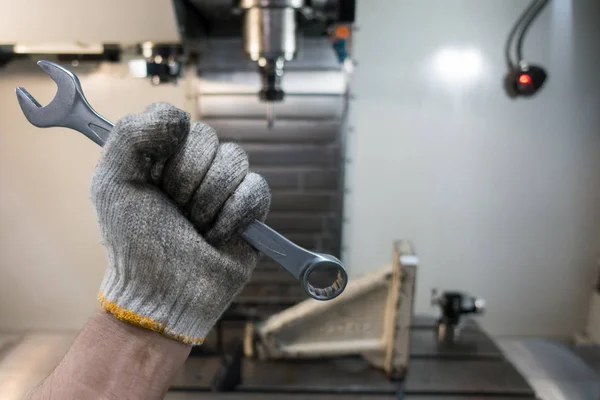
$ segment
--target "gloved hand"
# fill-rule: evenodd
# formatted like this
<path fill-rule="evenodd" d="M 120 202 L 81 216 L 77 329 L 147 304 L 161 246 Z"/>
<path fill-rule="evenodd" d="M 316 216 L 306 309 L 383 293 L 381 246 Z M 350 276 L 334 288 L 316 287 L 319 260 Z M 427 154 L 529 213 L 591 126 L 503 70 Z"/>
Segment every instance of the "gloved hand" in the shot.
<path fill-rule="evenodd" d="M 253 219 L 264 220 L 269 209 L 270 197 L 268 186 L 262 177 L 248 171 L 248 158 L 239 146 L 231 143 L 219 144 L 216 134 L 209 126 L 198 122 L 191 125 L 189 115 L 173 106 L 159 103 L 151 105 L 144 113 L 123 117 L 114 127 L 93 177 L 91 192 L 109 261 L 99 295 L 101 306 L 119 319 L 160 333 L 185 343 L 199 345 L 217 320 L 248 280 L 257 261 L 258 253 L 238 235 Z"/>

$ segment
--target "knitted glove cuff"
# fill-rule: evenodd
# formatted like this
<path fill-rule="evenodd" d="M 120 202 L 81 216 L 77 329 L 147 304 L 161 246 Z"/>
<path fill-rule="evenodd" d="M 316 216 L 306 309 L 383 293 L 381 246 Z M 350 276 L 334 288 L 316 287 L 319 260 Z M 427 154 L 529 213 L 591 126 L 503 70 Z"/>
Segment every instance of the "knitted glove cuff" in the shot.
<path fill-rule="evenodd" d="M 146 291 L 132 280 L 123 285 L 123 281 L 117 282 L 117 277 L 113 268 L 109 268 L 106 272 L 102 286 L 98 295 L 98 300 L 102 308 L 121 321 L 146 329 L 154 331 L 172 339 L 191 345 L 198 346 L 202 344 L 210 328 L 209 321 L 204 321 L 200 319 L 195 319 L 190 315 L 182 315 L 178 318 L 174 318 L 174 310 L 166 308 L 166 304 L 157 304 L 156 299 L 153 295 L 141 295 Z M 152 300 L 147 302 L 142 302 L 144 298 Z"/>
<path fill-rule="evenodd" d="M 121 321 L 146 329 L 159 333 L 167 337 L 189 345 L 198 346 L 203 344 L 205 337 L 187 335 L 183 333 L 179 333 L 174 329 L 170 328 L 164 323 L 157 321 L 152 318 L 144 316 L 126 308 L 122 307 L 115 302 L 106 299 L 102 290 L 98 295 L 98 300 L 102 308 Z"/>

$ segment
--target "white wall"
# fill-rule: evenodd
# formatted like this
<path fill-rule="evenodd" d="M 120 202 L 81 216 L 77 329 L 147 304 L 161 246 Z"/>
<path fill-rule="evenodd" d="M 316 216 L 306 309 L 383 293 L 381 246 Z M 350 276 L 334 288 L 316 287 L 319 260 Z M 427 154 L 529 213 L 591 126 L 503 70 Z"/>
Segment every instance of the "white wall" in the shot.
<path fill-rule="evenodd" d="M 429 312 L 429 290 L 434 287 L 467 290 L 488 300 L 488 313 L 482 319 L 486 328 L 497 334 L 568 335 L 583 327 L 594 275 L 600 229 L 600 47 L 599 2 L 592 0 L 553 0 L 532 28 L 525 47 L 525 56 L 548 67 L 550 78 L 542 92 L 533 100 L 509 100 L 502 90 L 504 42 L 510 27 L 529 2 L 522 0 L 483 1 L 479 0 L 359 0 L 354 54 L 358 63 L 351 88 L 356 97 L 351 106 L 350 124 L 355 130 L 349 134 L 348 198 L 346 213 L 349 223 L 345 228 L 345 258 L 354 276 L 390 260 L 392 242 L 400 237 L 412 240 L 420 256 L 416 312 Z M 452 63 L 467 62 L 462 70 Z"/>
<path fill-rule="evenodd" d="M 78 132 L 61 128 L 43 129 L 35 128 L 23 117 L 14 93 L 15 86 L 24 86 L 43 104 L 48 104 L 57 89 L 52 80 L 33 64 L 15 63 L 0 71 L 0 329 L 79 329 L 96 306 L 96 294 L 107 263 L 96 225 L 94 210 L 89 199 L 89 187 L 90 179 L 101 149 Z M 98 112 L 113 121 L 130 112 L 138 112 L 153 101 L 168 101 L 180 107 L 185 106 L 183 85 L 152 87 L 147 80 L 129 78 L 125 69 L 120 66 L 104 65 L 96 70 L 72 69 L 78 74 L 87 99 Z"/>

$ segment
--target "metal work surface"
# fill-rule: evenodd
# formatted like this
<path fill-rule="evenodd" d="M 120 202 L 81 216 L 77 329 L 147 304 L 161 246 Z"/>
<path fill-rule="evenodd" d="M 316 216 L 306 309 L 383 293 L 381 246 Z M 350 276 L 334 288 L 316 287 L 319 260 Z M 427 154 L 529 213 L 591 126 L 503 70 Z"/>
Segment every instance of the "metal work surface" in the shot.
<path fill-rule="evenodd" d="M 242 400 L 261 400 L 265 399 L 290 400 L 303 400 L 306 398 L 304 394 L 268 394 L 230 393 L 176 392 L 170 392 L 166 395 L 165 400 Z M 395 396 L 359 395 L 358 395 L 344 395 L 342 399 L 355 400 L 393 400 L 398 398 Z M 341 400 L 340 395 L 311 395 L 310 400 Z M 433 400 L 433 398 L 428 398 L 416 397 L 414 400 Z M 463 400 L 463 398 L 457 398 L 452 397 L 448 400 Z M 445 398 L 435 397 L 435 400 L 445 400 Z M 414 397 L 408 397 L 404 399 L 413 400 Z M 465 398 L 465 400 L 473 400 Z"/>
<path fill-rule="evenodd" d="M 461 330 L 459 341 L 450 345 L 443 343 L 438 343 L 435 339 L 435 333 L 432 328 L 412 329 L 411 334 L 411 351 L 410 353 L 412 358 L 460 358 L 467 357 L 472 359 L 477 358 L 498 359 L 502 359 L 503 355 L 492 339 L 480 330 L 474 323 L 468 322 Z"/>
<path fill-rule="evenodd" d="M 398 391 L 398 386 L 390 382 L 382 372 L 374 369 L 366 362 L 359 358 L 344 358 L 331 360 L 263 362 L 252 360 L 245 360 L 242 366 L 243 378 L 239 389 L 246 391 L 272 392 L 343 393 L 388 394 L 392 395 Z"/>
<path fill-rule="evenodd" d="M 246 360 L 243 366 L 243 383 L 239 390 L 258 391 L 354 393 L 367 393 L 392 394 L 398 392 L 401 387 L 391 382 L 379 371 L 373 369 L 370 365 L 359 359 L 343 359 L 339 360 L 304 362 L 275 362 L 265 363 Z M 516 395 L 533 395 L 532 391 L 522 376 L 506 361 L 479 361 L 411 360 L 404 388 L 406 394 L 433 394 Z"/>
<path fill-rule="evenodd" d="M 241 359 L 241 384 L 231 393 L 211 393 L 217 371 L 222 370 L 222 355 L 193 355 L 176 377 L 172 390 L 165 398 L 169 400 L 206 399 L 274 399 L 291 400 L 308 398 L 316 400 L 331 400 L 343 398 L 368 400 L 397 398 L 402 389 L 405 400 L 430 400 L 535 399 L 534 394 L 527 381 L 533 386 L 540 400 L 596 400 L 600 395 L 600 375 L 597 370 L 600 351 L 597 346 L 568 347 L 556 342 L 532 339 L 522 340 L 501 340 L 499 346 L 514 366 L 504 359 L 492 341 L 471 322 L 465 325 L 474 331 L 468 336 L 481 346 L 463 347 L 459 353 L 449 348 L 441 350 L 434 345 L 435 337 L 432 329 L 433 319 L 416 317 L 416 327 L 412 330 L 413 344 L 408 376 L 405 382 L 396 384 L 389 381 L 381 371 L 372 368 L 364 360 L 354 357 L 307 361 L 261 361 L 249 359 Z M 48 375 L 63 356 L 76 336 L 75 332 L 58 333 L 0 334 L 0 398 L 4 400 L 21 399 L 24 394 Z M 229 342 L 243 333 L 243 321 L 223 321 L 223 342 Z M 204 351 L 219 352 L 215 335 Z"/>
<path fill-rule="evenodd" d="M 417 315 L 413 317 L 411 329 L 411 359 L 420 358 L 455 358 L 482 359 L 504 358 L 503 353 L 495 343 L 486 333 L 482 331 L 474 320 L 470 319 L 465 319 L 461 325 L 460 334 L 460 340 L 451 344 L 438 343 L 435 339 L 435 332 L 436 320 L 433 316 Z"/>
<path fill-rule="evenodd" d="M 583 360 L 584 360 L 591 369 L 594 370 L 600 380 L 600 345 L 596 344 L 594 345 L 582 345 L 574 346 L 569 349 Z"/>
<path fill-rule="evenodd" d="M 306 394 L 283 394 L 279 393 L 269 394 L 262 393 L 258 394 L 240 393 L 234 393 L 174 392 L 170 392 L 166 395 L 165 400 L 238 400 L 242 399 L 247 400 L 277 399 L 278 400 L 302 400 L 306 399 Z M 398 400 L 399 396 L 381 395 L 358 395 L 345 394 L 342 396 L 333 394 L 333 395 L 314 394 L 310 396 L 310 400 Z M 448 396 L 430 395 L 407 395 L 400 398 L 403 400 L 486 400 L 486 397 L 478 396 L 464 396 L 460 395 L 456 396 L 452 395 Z M 508 397 L 500 396 L 494 396 L 492 400 L 534 400 L 534 397 L 518 397 L 512 396 Z"/>
<path fill-rule="evenodd" d="M 588 346 L 571 349 L 565 345 L 554 341 L 538 339 L 512 339 L 500 341 L 500 345 L 506 356 L 526 378 L 541 399 L 546 400 L 596 400 L 600 398 L 600 375 L 595 367 L 599 366 L 600 352 L 597 346 Z"/>
<path fill-rule="evenodd" d="M 362 394 L 374 396 L 392 396 L 402 391 L 402 384 L 390 382 L 382 372 L 374 369 L 361 358 L 345 358 L 333 360 L 297 361 L 272 361 L 242 360 L 242 383 L 237 388 L 237 392 L 254 393 L 303 393 L 311 398 L 320 393 L 352 395 Z M 417 360 L 410 361 L 408 378 L 404 384 L 404 394 L 421 399 L 423 395 L 448 396 L 459 396 L 455 398 L 476 399 L 485 396 L 516 396 L 520 398 L 534 398 L 534 393 L 525 380 L 509 363 L 503 360 Z M 191 357 L 173 385 L 175 391 L 210 391 L 213 378 L 220 364 L 220 357 L 215 356 L 207 357 Z"/>
<path fill-rule="evenodd" d="M 408 393 L 425 393 L 491 395 L 534 395 L 533 391 L 517 370 L 507 360 L 470 360 L 466 358 L 453 360 L 441 359 L 419 359 L 411 358 L 409 365 L 409 371 L 404 390 Z"/>
<path fill-rule="evenodd" d="M 205 399 L 298 399 L 305 398 L 324 400 L 344 398 L 369 400 L 374 399 L 392 399 L 403 393 L 404 399 L 425 400 L 480 400 L 492 395 L 494 399 L 512 398 L 534 399 L 534 393 L 525 380 L 510 363 L 500 356 L 489 358 L 480 355 L 493 354 L 494 347 L 484 345 L 465 347 L 448 358 L 448 349 L 436 351 L 434 331 L 425 327 L 433 325 L 431 319 L 415 318 L 418 328 L 413 329 L 412 337 L 417 350 L 413 348 L 407 379 L 403 382 L 391 382 L 382 371 L 371 367 L 369 363 L 359 357 L 348 357 L 325 360 L 265 361 L 244 358 L 239 360 L 241 381 L 232 393 L 211 393 L 216 377 L 224 371 L 223 352 L 219 350 L 218 337 L 213 336 L 206 349 L 201 348 L 190 357 L 175 379 L 172 390 L 166 398 L 170 400 Z M 25 335 L 6 334 L 0 336 L 0 398 L 9 400 L 21 398 L 29 389 L 46 377 L 63 356 L 75 337 L 75 333 L 36 333 Z M 227 349 L 227 343 L 243 333 L 243 321 L 223 321 L 221 326 L 223 347 Z M 474 338 L 477 343 L 486 343 L 484 333 L 473 323 L 468 325 L 473 332 L 469 337 Z M 204 351 L 214 355 L 200 354 Z"/>
<path fill-rule="evenodd" d="M 507 361 L 492 340 L 472 321 L 466 320 L 462 328 L 460 342 L 453 344 L 438 345 L 434 331 L 435 320 L 430 317 L 415 317 L 415 325 L 411 331 L 411 355 L 407 379 L 403 382 L 391 382 L 382 371 L 376 369 L 359 357 L 349 357 L 321 360 L 297 360 L 263 361 L 252 359 L 242 359 L 239 372 L 241 379 L 235 391 L 249 393 L 289 394 L 301 392 L 311 397 L 324 394 L 345 395 L 393 396 L 402 393 L 408 398 L 423 399 L 433 396 L 437 399 L 480 399 L 488 397 L 535 398 L 533 391 L 521 374 Z M 196 356 L 188 360 L 185 369 L 191 372 L 183 372 L 174 386 L 175 390 L 209 390 L 220 364 L 221 356 Z M 225 342 L 236 336 L 241 337 L 243 324 L 239 322 L 225 321 L 222 329 Z M 218 340 L 212 339 L 212 348 Z"/>

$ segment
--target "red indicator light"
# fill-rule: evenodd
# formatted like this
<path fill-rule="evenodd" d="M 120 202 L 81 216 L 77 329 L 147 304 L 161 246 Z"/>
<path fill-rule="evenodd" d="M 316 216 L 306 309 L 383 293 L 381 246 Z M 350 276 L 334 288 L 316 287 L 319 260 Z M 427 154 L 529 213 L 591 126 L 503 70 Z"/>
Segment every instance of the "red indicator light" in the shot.
<path fill-rule="evenodd" d="M 531 84 L 531 80 L 532 82 L 530 75 L 526 74 L 521 74 L 518 79 L 519 83 L 526 85 L 527 85 Z"/>

